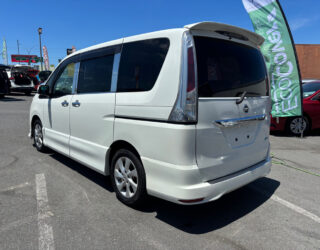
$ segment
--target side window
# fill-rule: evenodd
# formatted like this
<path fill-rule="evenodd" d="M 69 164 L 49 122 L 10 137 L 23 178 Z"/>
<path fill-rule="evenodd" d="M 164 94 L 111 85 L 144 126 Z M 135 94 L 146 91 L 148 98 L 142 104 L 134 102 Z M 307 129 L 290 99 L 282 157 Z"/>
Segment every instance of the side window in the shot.
<path fill-rule="evenodd" d="M 53 95 L 57 97 L 58 96 L 60 96 L 72 94 L 73 79 L 74 77 L 75 63 L 70 63 L 65 67 L 63 71 L 58 78 L 55 83 L 53 90 Z"/>
<path fill-rule="evenodd" d="M 111 82 L 113 62 L 114 56 L 112 55 L 102 57 L 85 60 L 80 62 L 80 68 L 78 80 L 77 93 L 87 93 L 102 92 L 106 92 L 110 91 Z"/>
<path fill-rule="evenodd" d="M 117 92 L 144 91 L 148 91 L 152 89 L 157 79 L 161 69 L 169 48 L 169 39 L 165 38 L 160 38 L 156 39 L 152 39 L 128 43 L 124 44 L 122 51 L 118 79 L 117 88 Z"/>

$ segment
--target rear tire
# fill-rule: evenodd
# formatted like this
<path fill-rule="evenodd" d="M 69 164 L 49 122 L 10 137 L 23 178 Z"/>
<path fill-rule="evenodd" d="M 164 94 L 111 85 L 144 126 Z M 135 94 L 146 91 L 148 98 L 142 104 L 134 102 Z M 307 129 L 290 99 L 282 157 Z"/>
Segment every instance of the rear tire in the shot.
<path fill-rule="evenodd" d="M 0 94 L 0 99 L 2 99 L 6 96 L 4 94 Z"/>
<path fill-rule="evenodd" d="M 47 150 L 48 149 L 44 146 L 43 141 L 42 123 L 41 122 L 38 118 L 33 124 L 33 128 L 32 126 L 33 132 L 34 144 L 36 148 L 39 152 L 46 152 Z"/>
<path fill-rule="evenodd" d="M 303 116 L 303 122 L 301 127 L 301 117 L 293 117 L 289 119 L 288 120 L 286 126 L 286 131 L 290 134 L 296 136 L 302 135 L 301 134 L 302 130 L 304 135 L 305 134 L 309 132 L 310 128 L 310 123 L 307 117 L 305 116 Z"/>
<path fill-rule="evenodd" d="M 135 154 L 130 151 L 126 149 L 119 149 L 115 154 L 112 159 L 111 168 L 110 170 L 111 182 L 117 197 L 121 202 L 129 206 L 137 207 L 143 203 L 147 197 L 146 186 L 146 181 L 145 172 L 142 164 L 139 158 Z"/>

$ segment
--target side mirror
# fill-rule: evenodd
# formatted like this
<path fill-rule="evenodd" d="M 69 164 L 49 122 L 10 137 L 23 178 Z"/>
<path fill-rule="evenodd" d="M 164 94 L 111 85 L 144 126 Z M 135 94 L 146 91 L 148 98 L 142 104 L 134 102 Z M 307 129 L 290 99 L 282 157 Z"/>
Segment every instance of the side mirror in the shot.
<path fill-rule="evenodd" d="M 38 89 L 38 94 L 43 97 L 49 97 L 50 94 L 49 93 L 50 90 L 48 85 L 40 85 Z"/>

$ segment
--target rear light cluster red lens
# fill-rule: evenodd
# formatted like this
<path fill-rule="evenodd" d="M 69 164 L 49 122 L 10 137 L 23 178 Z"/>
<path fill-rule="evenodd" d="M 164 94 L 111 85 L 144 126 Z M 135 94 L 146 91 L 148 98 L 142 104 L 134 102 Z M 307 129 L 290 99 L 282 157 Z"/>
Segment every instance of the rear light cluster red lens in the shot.
<path fill-rule="evenodd" d="M 181 77 L 178 95 L 174 106 L 169 117 L 169 121 L 180 123 L 193 123 L 197 122 L 197 87 L 196 70 L 195 51 L 193 37 L 189 32 L 185 32 L 183 36 L 182 61 L 181 59 Z"/>
<path fill-rule="evenodd" d="M 195 73 L 194 58 L 193 47 L 189 47 L 188 50 L 188 73 L 187 88 L 187 92 L 190 92 L 194 90 L 195 88 Z"/>

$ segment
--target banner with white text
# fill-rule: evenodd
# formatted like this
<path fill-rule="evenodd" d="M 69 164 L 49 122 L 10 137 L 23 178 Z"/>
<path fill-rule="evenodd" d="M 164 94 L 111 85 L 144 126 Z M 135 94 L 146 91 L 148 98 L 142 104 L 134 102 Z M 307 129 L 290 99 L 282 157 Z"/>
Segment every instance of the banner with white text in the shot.
<path fill-rule="evenodd" d="M 264 37 L 265 41 L 261 48 L 261 50 L 264 56 L 268 70 L 271 88 L 272 110 L 272 116 L 275 117 L 301 116 L 302 112 L 301 99 L 301 81 L 293 40 L 283 12 L 279 3 L 278 0 L 242 0 L 245 7 L 252 21 L 256 33 Z"/>

